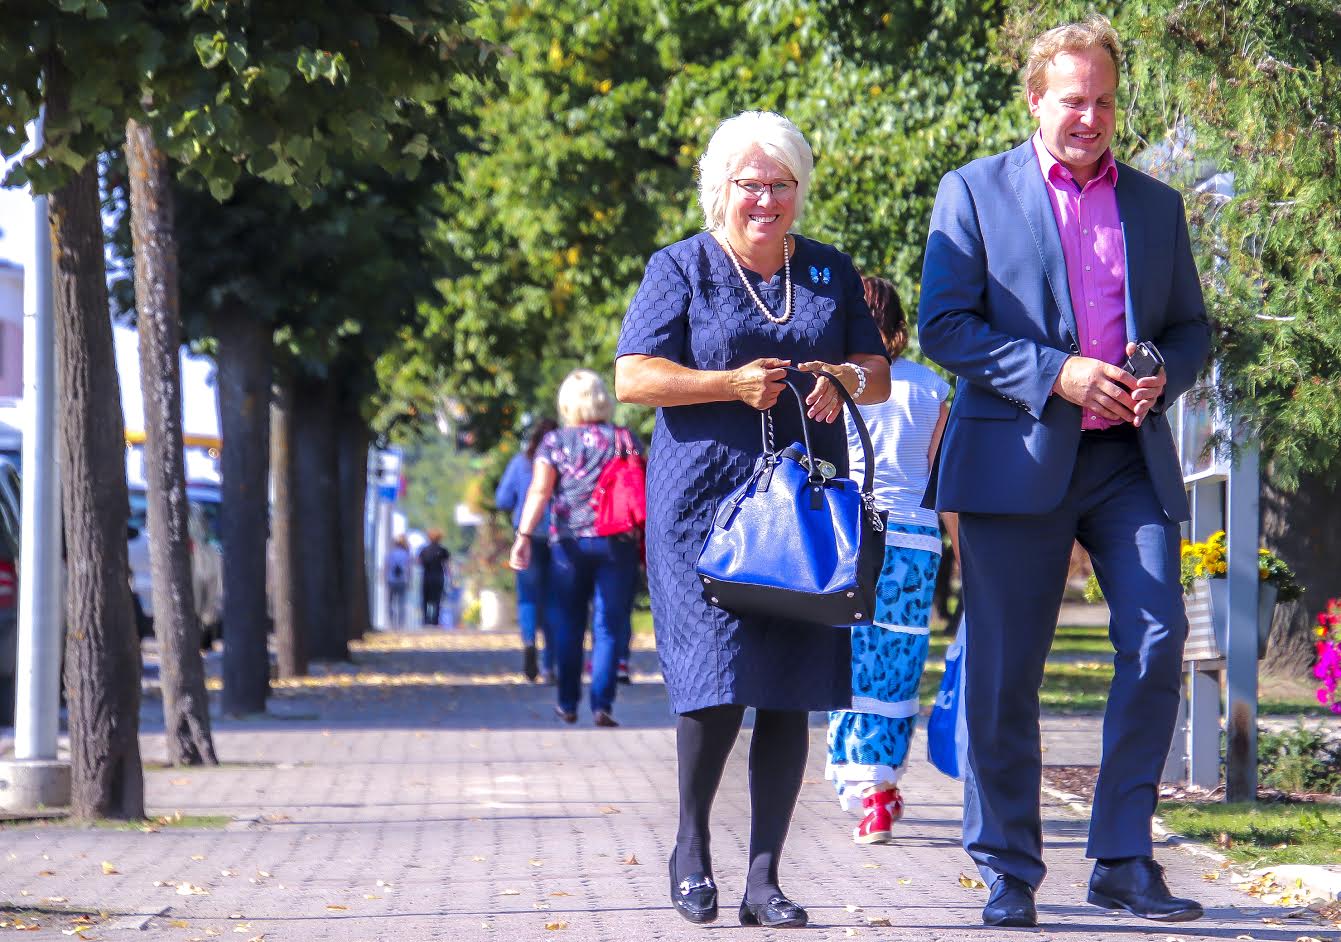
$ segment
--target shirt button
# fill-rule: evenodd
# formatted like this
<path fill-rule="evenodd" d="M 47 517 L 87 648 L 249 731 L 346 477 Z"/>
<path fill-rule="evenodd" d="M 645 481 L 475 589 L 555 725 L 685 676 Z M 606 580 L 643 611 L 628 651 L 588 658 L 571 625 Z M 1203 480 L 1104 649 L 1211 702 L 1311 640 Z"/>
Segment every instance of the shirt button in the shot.
<path fill-rule="evenodd" d="M 1097 346 L 1098 340 L 1096 339 L 1092 339 L 1091 344 L 1093 346 Z"/>
<path fill-rule="evenodd" d="M 1089 300 L 1088 305 L 1090 307 L 1094 307 L 1096 302 L 1090 301 Z"/>
<path fill-rule="evenodd" d="M 1085 271 L 1091 271 L 1091 267 L 1090 265 L 1086 265 L 1085 267 Z"/>
<path fill-rule="evenodd" d="M 1088 234 L 1089 231 L 1087 227 L 1082 229 L 1082 234 Z"/>

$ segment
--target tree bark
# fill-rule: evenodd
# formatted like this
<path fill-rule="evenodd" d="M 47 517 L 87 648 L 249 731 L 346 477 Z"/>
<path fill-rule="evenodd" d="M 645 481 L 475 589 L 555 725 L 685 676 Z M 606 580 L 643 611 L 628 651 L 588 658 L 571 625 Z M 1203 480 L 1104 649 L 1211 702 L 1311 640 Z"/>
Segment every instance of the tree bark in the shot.
<path fill-rule="evenodd" d="M 339 486 L 340 494 L 339 545 L 341 553 L 341 570 L 347 616 L 347 636 L 350 641 L 360 639 L 371 630 L 369 591 L 366 563 L 366 532 L 365 521 L 368 451 L 372 434 L 357 404 L 343 396 L 339 430 Z"/>
<path fill-rule="evenodd" d="M 50 195 L 49 210 L 52 227 L 57 373 L 63 408 L 61 427 L 61 478 L 67 553 L 67 648 L 65 670 L 72 769 L 71 812 L 78 818 L 106 817 L 132 819 L 144 817 L 144 783 L 138 739 L 141 662 L 129 588 L 127 546 L 129 504 L 125 473 L 124 423 L 115 364 L 107 291 L 96 160 L 91 160 L 72 180 Z M 68 73 L 54 60 L 47 72 L 49 126 L 64 127 L 68 112 Z"/>
<path fill-rule="evenodd" d="M 338 404 L 331 381 L 302 375 L 295 381 L 293 405 L 293 463 L 296 481 L 302 482 L 294 496 L 302 551 L 296 561 L 300 604 L 307 614 L 309 655 L 316 660 L 349 660 L 348 636 L 338 535 L 340 497 L 338 485 L 339 462 L 335 416 Z"/>
<path fill-rule="evenodd" d="M 1341 576 L 1336 561 L 1341 555 L 1341 499 L 1336 488 L 1322 476 L 1304 475 L 1297 491 L 1287 492 L 1273 485 L 1268 474 L 1263 481 L 1261 504 L 1263 544 L 1290 565 L 1305 591 L 1300 600 L 1279 603 L 1263 667 L 1264 672 L 1285 676 L 1296 676 L 1309 671 L 1316 656 L 1313 631 L 1318 613 L 1324 610 L 1328 599 L 1341 593 Z"/>
<path fill-rule="evenodd" d="M 180 356 L 183 334 L 180 316 L 171 177 L 166 156 L 157 145 L 152 128 L 133 119 L 127 122 L 126 142 L 136 293 L 136 311 L 146 438 L 144 456 L 155 634 L 159 641 L 160 673 L 168 761 L 175 765 L 217 764 L 211 733 L 208 699 L 200 650 L 201 626 L 194 599 L 191 556 L 190 507 L 186 492 L 181 395 Z"/>
<path fill-rule="evenodd" d="M 271 410 L 272 535 L 274 616 L 279 676 L 285 678 L 304 676 L 308 671 L 307 640 L 309 636 L 309 608 L 299 604 L 297 565 L 303 550 L 298 543 L 299 529 L 295 516 L 296 483 L 293 458 L 294 450 L 293 381 L 285 376 L 276 383 Z"/>
<path fill-rule="evenodd" d="M 267 643 L 267 550 L 270 522 L 268 480 L 270 457 L 270 411 L 272 371 L 272 327 L 236 307 L 214 327 L 218 343 L 218 383 L 222 440 L 222 492 L 221 519 L 224 554 L 224 594 L 223 711 L 229 716 L 264 713 L 269 692 L 269 657 Z"/>

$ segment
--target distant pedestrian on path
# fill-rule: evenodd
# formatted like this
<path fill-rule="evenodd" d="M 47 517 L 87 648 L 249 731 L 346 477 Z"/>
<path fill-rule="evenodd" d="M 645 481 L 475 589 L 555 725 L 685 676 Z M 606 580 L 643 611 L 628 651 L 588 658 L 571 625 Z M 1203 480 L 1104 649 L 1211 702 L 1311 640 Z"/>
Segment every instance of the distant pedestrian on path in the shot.
<path fill-rule="evenodd" d="M 781 853 L 801 784 L 808 750 L 808 711 L 848 707 L 850 699 L 850 633 L 844 628 L 730 614 L 703 599 L 694 567 L 720 500 L 745 480 L 763 451 L 760 413 L 778 401 L 787 364 L 834 373 L 858 402 L 883 402 L 889 391 L 888 361 L 850 258 L 831 246 L 788 233 L 801 210 L 813 166 L 811 148 L 795 125 L 777 113 L 745 112 L 720 124 L 699 163 L 700 201 L 707 230 L 654 253 L 624 320 L 616 368 L 617 392 L 623 401 L 659 407 L 648 469 L 648 575 L 658 653 L 677 723 L 680 812 L 676 846 L 669 863 L 671 903 L 691 923 L 712 922 L 719 912 L 708 836 L 711 805 L 748 706 L 756 709 L 749 761 L 751 824 L 748 874 L 739 916 L 742 925 L 804 926 L 809 916 L 778 885 Z M 839 394 L 821 377 L 806 398 L 814 452 L 831 458 L 843 474 L 847 452 Z M 776 410 L 776 437 L 782 443 L 801 440 L 801 417 L 791 408 Z"/>
<path fill-rule="evenodd" d="M 405 628 L 405 603 L 413 561 L 405 533 L 396 536 L 386 555 L 384 568 L 388 597 L 390 626 L 397 630 Z"/>
<path fill-rule="evenodd" d="M 575 723 L 581 691 L 584 640 L 589 610 L 592 624 L 592 667 L 590 703 L 595 726 L 617 727 L 613 712 L 616 690 L 616 664 L 622 650 L 627 650 L 639 560 L 639 534 L 597 535 L 593 496 L 601 472 L 615 455 L 621 438 L 642 450 L 628 429 L 612 424 L 614 401 L 600 375 L 582 368 L 567 375 L 558 392 L 558 411 L 563 427 L 547 433 L 536 451 L 533 474 L 510 557 L 510 566 L 521 573 L 532 565 L 535 535 L 547 504 L 550 508 L 551 589 L 556 647 L 557 695 L 556 713 L 564 723 Z"/>
<path fill-rule="evenodd" d="M 1115 159 L 1110 149 L 1118 112 L 1119 38 L 1107 19 L 1095 14 L 1037 37 L 1025 68 L 1026 97 L 1039 131 L 1010 152 L 983 158 L 944 175 L 936 198 L 924 264 L 919 322 L 922 351 L 961 379 L 928 496 L 940 511 L 958 511 L 967 634 L 965 689 L 969 742 L 963 844 L 992 890 L 982 920 L 992 926 L 1036 926 L 1034 894 L 1045 873 L 1041 842 L 1039 689 L 1058 616 L 1074 540 L 1088 551 L 1110 610 L 1115 672 L 1105 710 L 1102 753 L 1086 854 L 1095 860 L 1088 901 L 1165 922 L 1200 918 L 1200 904 L 1172 896 L 1152 855 L 1151 821 L 1178 708 L 1186 620 L 1180 584 L 1180 523 L 1189 517 L 1179 461 L 1164 413 L 1193 385 L 1207 362 L 1210 334 L 1181 198 L 1176 190 Z"/>
<path fill-rule="evenodd" d="M 874 444 L 875 501 L 888 514 L 884 561 L 878 585 L 874 624 L 852 628 L 852 707 L 830 713 L 826 776 L 834 781 L 844 810 L 866 812 L 852 834 L 859 845 L 892 841 L 892 826 L 903 814 L 903 797 L 897 785 L 905 770 L 920 705 L 919 688 L 928 651 L 930 614 L 943 545 L 936 512 L 921 506 L 931 466 L 948 414 L 949 385 L 933 370 L 903 358 L 910 331 L 894 286 L 883 278 L 863 277 L 864 295 L 893 364 L 889 367 L 891 392 L 888 402 L 858 406 Z M 848 423 L 849 470 L 855 480 L 864 467 L 864 453 L 854 425 Z M 952 535 L 954 514 L 946 514 Z"/>
<path fill-rule="evenodd" d="M 436 528 L 430 528 L 427 532 L 428 543 L 419 550 L 418 558 L 422 572 L 421 590 L 422 608 L 422 626 L 439 626 L 440 607 L 447 577 L 447 570 L 450 553 L 441 543 L 442 531 Z"/>
<path fill-rule="evenodd" d="M 523 672 L 530 681 L 550 682 L 554 674 L 555 647 L 552 628 L 551 605 L 551 563 L 549 547 L 550 511 L 547 504 L 534 531 L 527 533 L 531 543 L 530 565 L 515 574 L 518 625 L 523 646 Z M 495 506 L 510 514 L 515 534 L 521 532 L 520 524 L 525 500 L 533 475 L 533 462 L 543 438 L 559 426 L 552 418 L 544 417 L 535 422 L 524 450 L 513 456 L 506 467 L 495 493 Z M 538 657 L 537 640 L 543 641 L 543 657 Z"/>

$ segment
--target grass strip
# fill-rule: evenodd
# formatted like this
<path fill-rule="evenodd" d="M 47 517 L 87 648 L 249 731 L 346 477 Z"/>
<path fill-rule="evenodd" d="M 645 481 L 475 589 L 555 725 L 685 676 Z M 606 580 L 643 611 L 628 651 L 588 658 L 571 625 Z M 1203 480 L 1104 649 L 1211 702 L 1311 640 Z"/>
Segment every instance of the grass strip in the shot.
<path fill-rule="evenodd" d="M 1341 861 L 1341 806 L 1321 803 L 1284 801 L 1271 803 L 1241 804 L 1163 802 L 1158 811 L 1166 828 L 1187 838 L 1213 845 L 1232 860 L 1253 868 L 1285 864 L 1335 864 Z"/>

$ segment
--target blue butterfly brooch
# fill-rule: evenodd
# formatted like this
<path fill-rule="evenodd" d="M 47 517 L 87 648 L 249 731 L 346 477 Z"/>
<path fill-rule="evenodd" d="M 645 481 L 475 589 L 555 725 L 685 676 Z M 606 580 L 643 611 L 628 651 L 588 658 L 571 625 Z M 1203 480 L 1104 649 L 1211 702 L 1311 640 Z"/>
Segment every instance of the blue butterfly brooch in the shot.
<path fill-rule="evenodd" d="M 820 284 L 829 285 L 831 277 L 831 272 L 830 268 L 826 267 L 821 270 L 812 265 L 809 269 L 809 273 L 813 284 L 819 285 Z"/>

